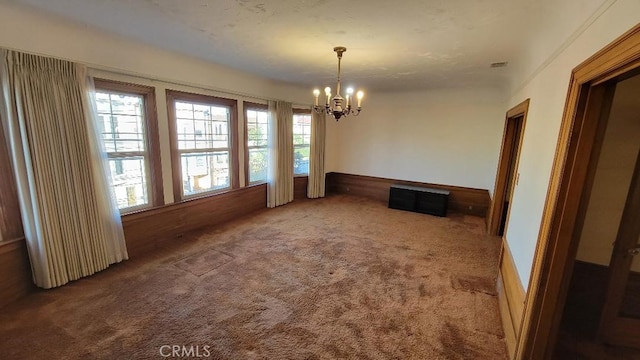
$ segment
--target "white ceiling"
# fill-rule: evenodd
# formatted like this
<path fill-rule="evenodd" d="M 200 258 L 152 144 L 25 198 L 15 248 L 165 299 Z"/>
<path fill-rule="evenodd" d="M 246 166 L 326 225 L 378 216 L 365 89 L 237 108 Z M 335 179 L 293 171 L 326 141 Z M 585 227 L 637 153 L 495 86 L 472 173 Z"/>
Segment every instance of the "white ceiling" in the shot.
<path fill-rule="evenodd" d="M 527 53 L 526 44 L 544 26 L 548 26 L 549 11 L 556 5 L 554 0 L 407 0 L 385 1 L 350 0 L 41 0 L 9 0 L 15 3 L 162 48 L 232 67 L 269 78 L 310 86 L 334 86 L 337 61 L 332 49 L 339 44 L 348 48 L 342 63 L 344 83 L 372 90 L 407 90 L 459 86 L 507 86 L 508 78 Z M 558 44 L 550 44 L 549 55 L 605 0 L 580 0 L 583 17 L 576 26 L 556 34 Z M 491 69 L 489 63 L 509 61 L 507 68 Z"/>

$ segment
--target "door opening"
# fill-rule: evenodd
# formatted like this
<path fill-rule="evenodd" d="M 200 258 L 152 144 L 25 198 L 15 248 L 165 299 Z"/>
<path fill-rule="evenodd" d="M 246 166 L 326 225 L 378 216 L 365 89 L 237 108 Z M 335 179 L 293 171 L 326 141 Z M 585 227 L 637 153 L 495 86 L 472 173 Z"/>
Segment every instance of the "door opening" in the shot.
<path fill-rule="evenodd" d="M 552 357 L 564 306 L 566 300 L 579 241 L 576 230 L 584 219 L 583 197 L 592 180 L 592 169 L 590 165 L 597 138 L 602 126 L 601 111 L 606 105 L 607 92 L 606 84 L 620 82 L 640 73 L 640 23 L 575 68 L 572 73 L 552 171 L 541 223 L 525 304 L 521 332 L 517 342 L 514 359 L 544 359 Z"/>
<path fill-rule="evenodd" d="M 637 286 L 640 274 L 640 262 L 630 270 L 633 257 L 628 251 L 637 246 L 640 228 L 640 166 L 638 157 L 640 153 L 640 100 L 637 95 L 640 91 L 640 75 L 621 81 L 613 80 L 600 85 L 604 89 L 602 105 L 587 175 L 573 237 L 577 244 L 570 282 L 554 354 L 555 358 L 640 358 L 639 350 L 611 346 L 640 344 L 640 320 L 633 320 L 640 317 L 640 290 Z"/>
<path fill-rule="evenodd" d="M 488 234 L 502 236 L 504 233 L 508 224 L 508 216 L 513 193 L 518 181 L 518 176 L 517 169 L 521 145 L 529 103 L 529 98 L 507 112 L 496 178 L 496 182 L 493 194 L 493 199 L 489 213 L 488 224 Z"/>

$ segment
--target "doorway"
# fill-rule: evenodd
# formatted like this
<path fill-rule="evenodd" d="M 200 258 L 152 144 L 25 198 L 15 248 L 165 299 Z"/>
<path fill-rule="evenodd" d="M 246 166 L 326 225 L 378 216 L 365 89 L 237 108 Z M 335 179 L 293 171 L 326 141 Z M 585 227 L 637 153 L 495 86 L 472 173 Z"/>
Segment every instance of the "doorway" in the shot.
<path fill-rule="evenodd" d="M 595 359 L 620 358 L 640 358 L 640 350 L 615 345 L 625 345 L 640 344 L 640 320 L 633 320 L 640 318 L 640 289 L 637 285 L 640 275 L 640 261 L 629 254 L 628 250 L 635 247 L 639 238 L 640 198 L 640 113 L 640 75 L 620 81 L 615 79 L 600 85 L 605 88 L 598 130 L 595 137 L 587 179 L 574 234 L 578 246 L 554 355 L 556 359 L 573 358 Z M 635 261 L 633 268 L 630 261 Z"/>
<path fill-rule="evenodd" d="M 499 159 L 495 186 L 493 194 L 493 199 L 489 213 L 488 226 L 488 233 L 491 235 L 503 236 L 508 223 L 509 211 L 509 205 L 511 202 L 514 189 L 518 182 L 518 175 L 517 170 L 523 134 L 530 100 L 526 100 L 509 110 L 506 115 L 503 137 Z"/>
<path fill-rule="evenodd" d="M 579 244 L 578 233 L 584 219 L 586 209 L 584 198 L 592 184 L 594 169 L 591 165 L 597 151 L 597 138 L 603 134 L 602 113 L 606 112 L 607 98 L 610 94 L 608 85 L 616 84 L 640 73 L 640 23 L 633 28 L 574 69 L 572 74 L 547 196 L 543 213 L 536 252 L 534 258 L 522 323 L 522 327 L 514 358 L 521 359 L 547 359 L 552 357 Z"/>

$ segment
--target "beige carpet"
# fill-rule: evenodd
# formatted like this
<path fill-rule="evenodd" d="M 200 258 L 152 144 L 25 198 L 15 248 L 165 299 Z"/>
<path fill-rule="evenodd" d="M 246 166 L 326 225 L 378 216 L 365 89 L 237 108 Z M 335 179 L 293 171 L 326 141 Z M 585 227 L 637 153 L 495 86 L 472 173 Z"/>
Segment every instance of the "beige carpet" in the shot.
<path fill-rule="evenodd" d="M 506 354 L 494 286 L 499 248 L 498 239 L 484 235 L 484 219 L 456 214 L 443 218 L 389 209 L 383 204 L 360 198 L 340 195 L 320 200 L 299 201 L 279 208 L 260 212 L 255 216 L 183 238 L 178 244 L 118 265 L 93 276 L 54 290 L 42 291 L 0 311 L 0 359 L 162 359 L 174 344 L 181 354 L 217 359 L 505 359 Z"/>

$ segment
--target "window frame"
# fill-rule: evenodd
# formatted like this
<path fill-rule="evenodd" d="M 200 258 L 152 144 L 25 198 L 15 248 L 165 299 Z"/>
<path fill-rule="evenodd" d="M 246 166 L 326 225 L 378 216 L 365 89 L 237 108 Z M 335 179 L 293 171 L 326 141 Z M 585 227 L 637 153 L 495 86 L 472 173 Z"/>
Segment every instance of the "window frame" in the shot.
<path fill-rule="evenodd" d="M 146 154 L 145 157 L 147 164 L 145 171 L 147 178 L 148 204 L 128 207 L 120 209 L 120 214 L 123 215 L 164 205 L 164 194 L 160 150 L 158 121 L 155 94 L 155 87 L 100 78 L 94 78 L 94 87 L 96 92 L 105 92 L 116 93 L 126 95 L 137 95 L 143 98 L 145 137 Z M 110 159 L 114 158 L 109 156 Z"/>
<path fill-rule="evenodd" d="M 238 109 L 237 100 L 175 90 L 167 89 L 166 94 L 168 116 L 170 144 L 174 200 L 174 202 L 178 202 L 207 197 L 239 188 L 239 169 L 238 146 Z M 230 187 L 201 192 L 191 195 L 183 195 L 181 152 L 178 146 L 177 124 L 175 104 L 176 101 L 182 101 L 200 105 L 213 106 L 223 106 L 229 108 L 229 142 L 228 146 L 230 174 L 229 173 Z"/>
<path fill-rule="evenodd" d="M 293 111 L 293 116 L 298 115 L 306 115 L 313 116 L 311 109 L 306 109 L 294 108 Z M 295 173 L 295 172 L 294 168 L 292 170 L 294 177 L 308 177 L 310 173 Z M 294 144 L 293 143 L 293 136 L 296 134 L 293 134 L 293 128 L 292 131 L 292 139 L 293 153 L 295 154 L 296 145 Z M 311 124 L 309 132 L 310 136 L 310 141 L 308 146 L 310 151 L 312 133 L 311 135 Z M 292 128 L 293 126 L 293 120 L 292 122 Z M 292 166 L 293 168 L 293 163 Z"/>
<path fill-rule="evenodd" d="M 249 147 L 248 142 L 249 142 L 248 133 L 248 119 L 247 112 L 250 110 L 266 111 L 268 114 L 268 105 L 264 104 L 249 102 L 243 102 L 244 112 L 244 136 L 245 140 L 244 145 L 244 155 L 245 183 L 247 186 L 266 183 L 266 181 L 250 181 L 249 164 L 249 150 L 255 148 L 263 148 L 261 147 Z M 264 146 L 268 151 L 268 144 Z M 269 139 L 269 133 L 266 138 Z"/>

